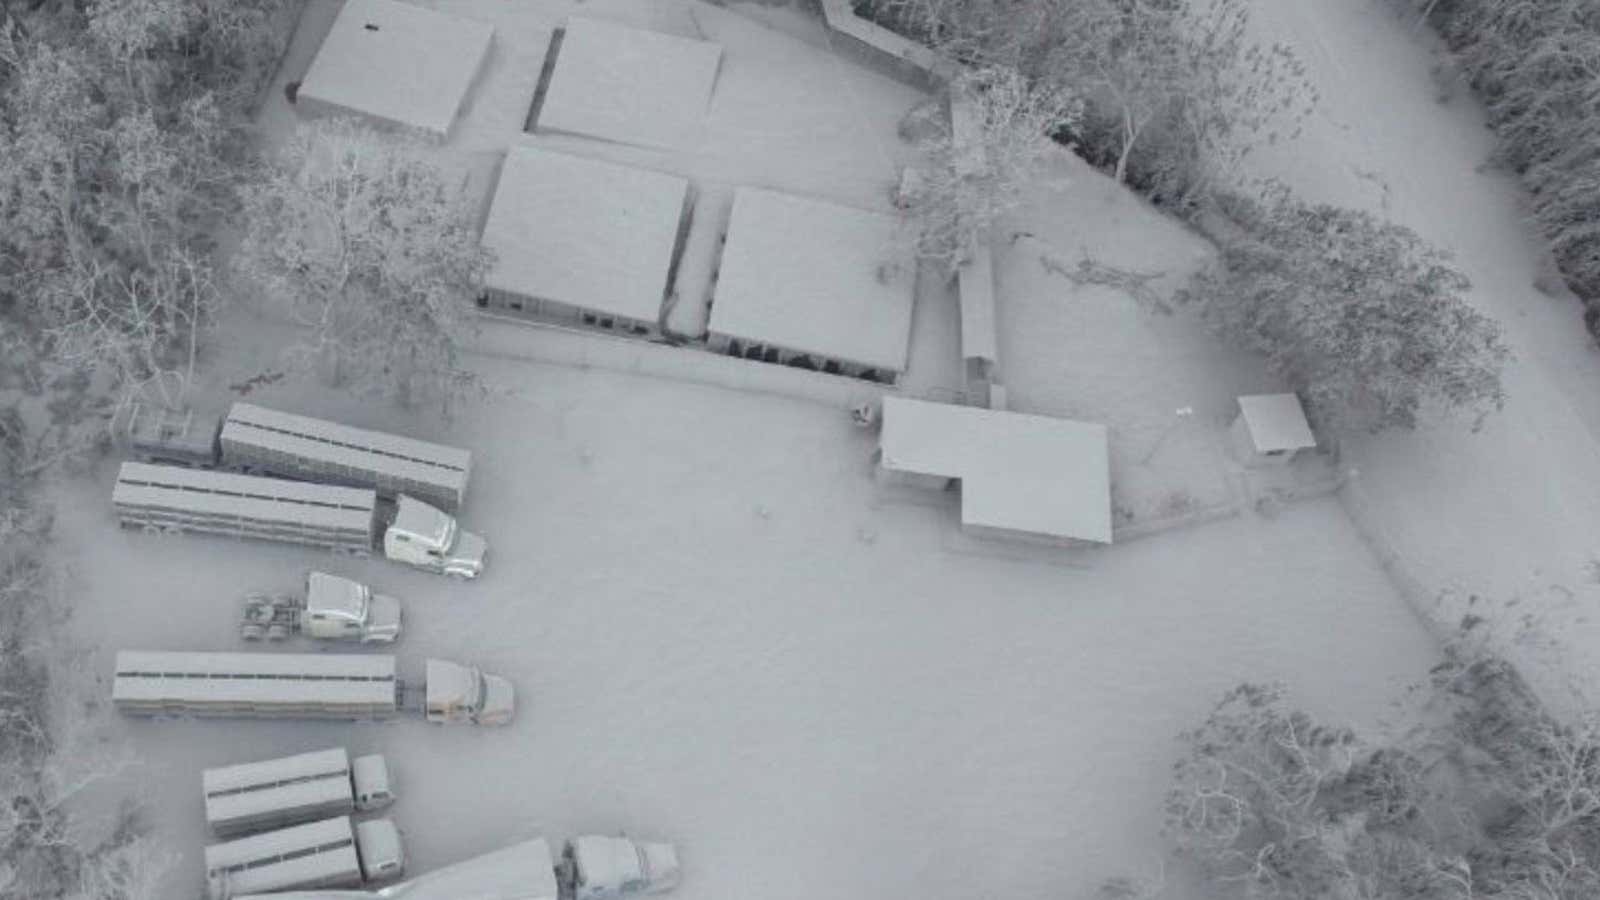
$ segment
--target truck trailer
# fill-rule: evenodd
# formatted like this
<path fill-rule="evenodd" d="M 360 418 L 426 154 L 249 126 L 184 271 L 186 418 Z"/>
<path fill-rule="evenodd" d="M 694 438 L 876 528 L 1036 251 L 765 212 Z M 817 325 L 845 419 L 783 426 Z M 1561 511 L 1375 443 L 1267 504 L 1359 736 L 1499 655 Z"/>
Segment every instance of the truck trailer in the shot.
<path fill-rule="evenodd" d="M 302 594 L 252 592 L 245 597 L 240 628 L 241 637 L 246 641 L 283 640 L 296 633 L 315 639 L 380 643 L 391 643 L 398 638 L 401 628 L 401 610 L 399 601 L 392 597 L 374 592 L 366 585 L 350 579 L 318 571 L 310 571 Z"/>
<path fill-rule="evenodd" d="M 117 652 L 112 701 L 117 709 L 129 715 L 370 720 L 391 717 L 403 711 L 420 711 L 430 722 L 506 725 L 514 715 L 514 690 L 506 679 L 449 661 L 427 659 L 423 685 L 407 685 L 398 675 L 395 656 L 371 654 L 329 654 L 127 651 Z"/>
<path fill-rule="evenodd" d="M 174 412 L 137 403 L 129 405 L 115 423 L 114 432 L 129 451 L 149 462 L 164 462 L 206 468 L 220 468 L 292 479 L 376 489 L 383 497 L 411 496 L 453 513 L 463 504 L 471 471 L 470 451 L 238 402 L 224 415 L 198 419 L 192 411 Z"/>
<path fill-rule="evenodd" d="M 204 859 L 208 900 L 229 900 L 240 895 L 304 888 L 354 887 L 398 878 L 404 870 L 404 855 L 399 833 L 391 821 L 384 819 L 355 823 L 347 816 L 339 816 L 254 835 L 205 847 Z"/>
<path fill-rule="evenodd" d="M 480 536 L 460 529 L 452 516 L 403 494 L 392 503 L 381 499 L 375 490 L 136 462 L 123 462 L 113 492 L 113 505 L 121 525 L 153 532 L 193 532 L 297 543 L 365 557 L 376 549 L 390 559 L 430 571 L 462 578 L 475 578 L 482 570 L 487 546 Z"/>
<path fill-rule="evenodd" d="M 568 842 L 558 862 L 545 839 L 532 839 L 398 883 L 371 891 L 311 890 L 235 897 L 235 900 L 475 900 L 599 900 L 665 892 L 678 885 L 680 874 L 675 847 L 662 843 L 640 843 L 624 837 L 584 836 Z M 578 883 L 576 872 L 581 870 L 587 880 Z"/>
<path fill-rule="evenodd" d="M 201 774 L 206 818 L 213 833 L 220 837 L 232 837 L 255 831 L 354 813 L 375 811 L 389 806 L 394 800 L 385 757 L 375 754 L 351 758 L 343 747 L 279 758 L 207 769 Z"/>

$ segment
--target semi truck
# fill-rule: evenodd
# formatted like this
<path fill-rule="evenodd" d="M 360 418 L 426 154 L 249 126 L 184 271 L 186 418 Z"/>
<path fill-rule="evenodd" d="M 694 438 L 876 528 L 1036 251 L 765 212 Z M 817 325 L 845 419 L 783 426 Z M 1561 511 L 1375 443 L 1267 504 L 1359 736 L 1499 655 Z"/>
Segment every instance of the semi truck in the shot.
<path fill-rule="evenodd" d="M 669 891 L 679 883 L 680 873 L 675 847 L 664 843 L 639 843 L 625 837 L 587 836 L 568 841 L 558 861 L 544 838 L 535 838 L 401 882 L 371 891 L 311 890 L 235 897 L 235 900 L 468 900 L 604 900 Z"/>
<path fill-rule="evenodd" d="M 192 410 L 177 412 L 138 403 L 128 405 L 114 423 L 113 432 L 130 452 L 148 462 L 164 462 L 194 467 L 227 469 L 299 480 L 375 489 L 388 499 L 407 494 L 453 514 L 463 503 L 471 470 L 471 454 L 467 450 L 339 424 L 237 401 L 226 413 L 197 419 Z"/>
<path fill-rule="evenodd" d="M 201 774 L 206 820 L 213 833 L 222 838 L 234 837 L 253 831 L 274 828 L 358 812 L 378 811 L 394 801 L 385 757 L 375 754 L 351 758 L 343 747 L 279 758 L 207 769 Z"/>
<path fill-rule="evenodd" d="M 134 651 L 117 652 L 112 694 L 114 706 L 125 714 L 151 716 L 347 719 L 354 720 L 390 718 L 402 712 L 422 712 L 430 723 L 508 724 L 514 715 L 514 689 L 507 680 L 472 667 L 438 659 L 427 659 L 423 684 L 409 685 L 399 677 L 395 656 L 374 654 L 186 652 Z"/>
<path fill-rule="evenodd" d="M 337 816 L 207 846 L 203 852 L 208 900 L 229 900 L 240 895 L 305 888 L 352 887 L 395 879 L 404 873 L 404 854 L 399 832 L 388 818 L 356 823 L 348 816 Z"/>
<path fill-rule="evenodd" d="M 247 641 L 284 640 L 296 632 L 315 639 L 350 641 L 365 643 L 391 643 L 398 638 L 401 628 L 401 611 L 399 601 L 392 597 L 374 592 L 365 583 L 319 571 L 310 571 L 302 594 L 252 592 L 245 597 L 240 628 L 241 637 Z"/>
<path fill-rule="evenodd" d="M 192 532 L 298 543 L 362 557 L 378 549 L 387 558 L 426 570 L 466 579 L 475 578 L 482 571 L 487 546 L 480 536 L 460 529 L 452 516 L 404 494 L 389 503 L 372 490 L 129 461 L 122 463 L 113 492 L 113 505 L 121 525 L 153 532 Z"/>

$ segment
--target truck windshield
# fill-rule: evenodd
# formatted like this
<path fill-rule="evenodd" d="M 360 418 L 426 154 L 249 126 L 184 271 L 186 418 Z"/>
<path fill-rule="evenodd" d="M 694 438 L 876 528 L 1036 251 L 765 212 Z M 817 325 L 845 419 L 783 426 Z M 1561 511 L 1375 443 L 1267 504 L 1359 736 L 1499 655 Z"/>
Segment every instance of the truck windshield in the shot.
<path fill-rule="evenodd" d="M 445 521 L 442 529 L 439 533 L 439 548 L 441 552 L 447 552 L 453 546 L 456 534 L 457 524 L 453 517 L 446 516 L 441 513 L 440 515 Z"/>

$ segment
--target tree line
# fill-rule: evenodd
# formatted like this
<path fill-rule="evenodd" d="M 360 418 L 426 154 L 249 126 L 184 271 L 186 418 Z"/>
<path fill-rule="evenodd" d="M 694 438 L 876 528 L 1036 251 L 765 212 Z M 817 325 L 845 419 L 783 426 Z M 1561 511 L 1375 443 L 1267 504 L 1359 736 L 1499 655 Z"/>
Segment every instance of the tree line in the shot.
<path fill-rule="evenodd" d="M 970 99 L 989 160 L 975 166 L 948 126 L 920 138 L 919 176 L 905 202 L 918 251 L 948 268 L 961 263 L 968 247 L 1037 183 L 1042 155 L 1039 131 L 1207 234 L 1221 249 L 1219 263 L 1198 275 L 1182 294 L 1224 338 L 1258 353 L 1304 399 L 1315 421 L 1330 432 L 1414 427 L 1429 411 L 1463 412 L 1476 424 L 1504 403 L 1500 372 L 1509 355 L 1496 323 L 1476 311 L 1465 298 L 1471 285 L 1444 254 L 1413 231 L 1360 211 L 1300 201 L 1281 186 L 1246 179 L 1242 165 L 1256 149 L 1294 138 L 1318 99 L 1300 62 L 1287 46 L 1258 44 L 1249 38 L 1247 0 L 855 0 L 858 13 L 919 40 L 966 65 L 949 92 Z"/>
<path fill-rule="evenodd" d="M 1497 162 L 1520 177 L 1532 196 L 1532 219 L 1548 242 L 1566 283 L 1585 304 L 1584 321 L 1591 334 L 1600 339 L 1600 196 L 1600 5 L 1584 0 L 1410 0 L 1426 22 L 1441 35 L 1455 63 L 1482 102 L 1498 138 Z"/>

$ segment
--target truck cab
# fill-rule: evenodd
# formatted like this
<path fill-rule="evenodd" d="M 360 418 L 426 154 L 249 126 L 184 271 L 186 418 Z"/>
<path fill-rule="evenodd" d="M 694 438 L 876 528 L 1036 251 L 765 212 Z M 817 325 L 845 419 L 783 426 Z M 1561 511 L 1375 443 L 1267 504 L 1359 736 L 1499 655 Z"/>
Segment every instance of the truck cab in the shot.
<path fill-rule="evenodd" d="M 394 799 L 385 758 L 379 753 L 354 758 L 351 762 L 351 780 L 354 808 L 359 811 L 368 812 L 382 809 L 392 804 Z"/>
<path fill-rule="evenodd" d="M 388 558 L 433 571 L 465 579 L 477 578 L 483 568 L 487 544 L 481 536 L 460 529 L 453 517 L 428 504 L 401 494 L 397 500 L 394 518 L 385 531 L 383 538 L 383 551 Z"/>
<path fill-rule="evenodd" d="M 485 673 L 475 667 L 469 667 L 442 660 L 430 659 L 426 663 L 426 716 L 428 721 L 438 723 L 469 723 L 477 725 L 502 725 L 510 722 L 514 712 L 514 688 L 505 678 Z"/>
<path fill-rule="evenodd" d="M 563 896 L 578 900 L 612 900 L 633 895 L 661 893 L 673 889 L 680 881 L 680 869 L 674 845 L 662 843 L 640 843 L 623 836 L 586 835 L 574 838 L 565 845 L 557 871 L 558 879 L 564 889 Z"/>
<path fill-rule="evenodd" d="M 403 874 L 405 859 L 399 831 L 390 819 L 378 819 L 355 823 L 355 839 L 363 880 L 368 883 L 386 882 L 398 878 Z"/>
<path fill-rule="evenodd" d="M 399 601 L 392 597 L 374 592 L 366 585 L 347 578 L 313 570 L 308 574 L 302 625 L 306 636 L 319 639 L 356 640 L 366 643 L 391 643 L 398 637 L 401 627 L 401 613 Z"/>

